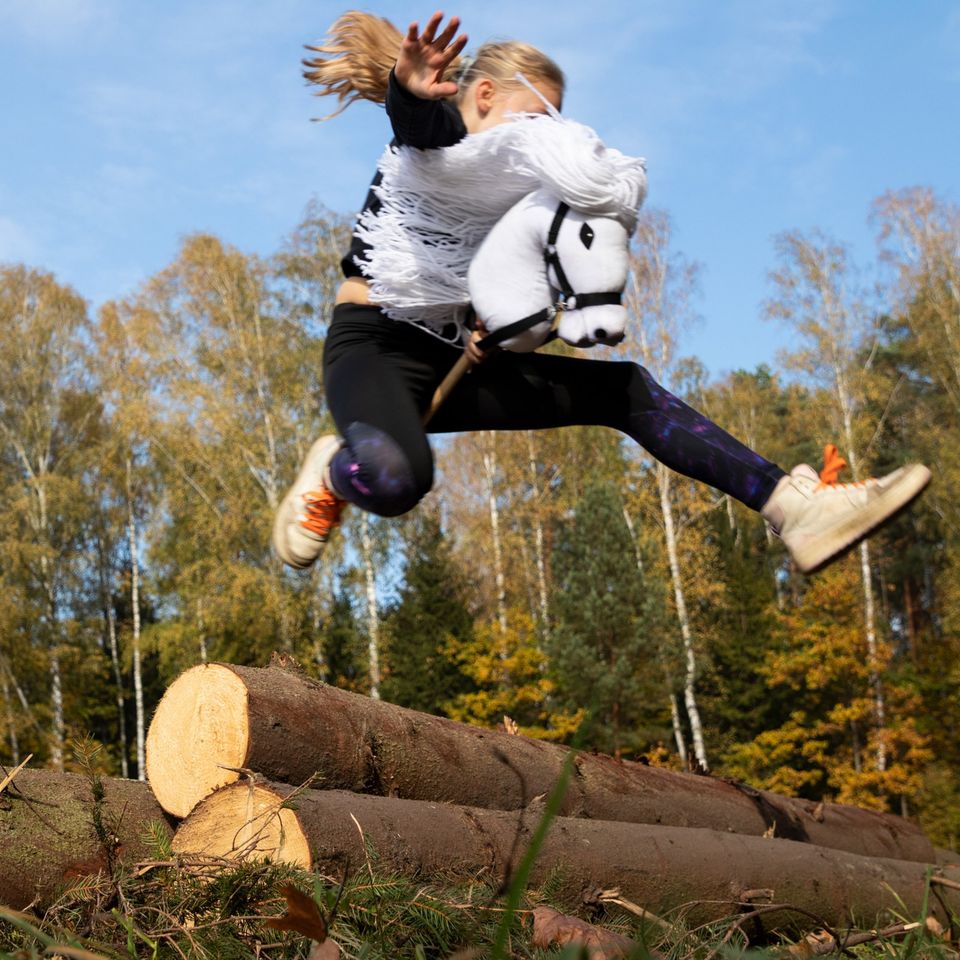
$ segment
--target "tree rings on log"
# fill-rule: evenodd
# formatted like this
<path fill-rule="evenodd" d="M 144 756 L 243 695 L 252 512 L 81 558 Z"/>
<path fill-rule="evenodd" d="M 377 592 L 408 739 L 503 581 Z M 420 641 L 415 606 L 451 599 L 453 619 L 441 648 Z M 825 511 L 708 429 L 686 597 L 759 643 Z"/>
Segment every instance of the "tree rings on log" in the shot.
<path fill-rule="evenodd" d="M 236 781 L 248 755 L 250 738 L 247 687 L 232 670 L 217 664 L 210 664 L 186 671 L 168 688 L 159 704 L 149 729 L 146 745 L 146 773 L 151 786 L 161 806 L 176 817 L 185 817 L 202 798 L 218 787 Z"/>
<path fill-rule="evenodd" d="M 195 808 L 193 812 L 180 826 L 174 837 L 172 848 L 177 853 L 201 854 L 239 860 L 266 859 L 293 864 L 308 869 L 312 866 L 309 842 L 296 813 L 285 806 L 288 788 L 279 792 L 275 787 L 248 782 L 233 784 L 220 789 Z"/>

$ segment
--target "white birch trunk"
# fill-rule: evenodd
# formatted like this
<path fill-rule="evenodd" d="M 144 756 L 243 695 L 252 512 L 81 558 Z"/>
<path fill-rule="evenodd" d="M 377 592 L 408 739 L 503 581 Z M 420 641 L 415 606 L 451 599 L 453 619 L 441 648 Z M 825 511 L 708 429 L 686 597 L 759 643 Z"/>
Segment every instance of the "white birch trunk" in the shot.
<path fill-rule="evenodd" d="M 695 757 L 704 771 L 709 769 L 701 721 L 695 693 L 696 669 L 696 657 L 680 572 L 672 507 L 670 500 L 670 473 L 667 467 L 658 462 L 656 467 L 664 525 L 664 531 L 685 660 L 684 689 L 684 702 L 691 730 Z"/>
<path fill-rule="evenodd" d="M 370 696 L 375 699 L 380 698 L 379 631 L 379 621 L 373 559 L 373 549 L 369 513 L 363 512 L 361 534 L 362 550 L 365 570 L 368 619 L 368 648 Z"/>
<path fill-rule="evenodd" d="M 688 757 L 679 708 L 673 685 L 673 678 L 661 643 L 659 653 L 663 667 L 666 686 L 669 694 L 672 727 L 678 754 L 684 769 L 688 768 Z M 634 523 L 625 504 L 623 510 L 624 519 L 633 544 L 638 572 L 644 578 L 644 567 L 642 555 L 635 531 Z"/>
<path fill-rule="evenodd" d="M 45 553 L 41 558 L 41 572 L 47 604 L 49 655 L 49 663 L 48 667 L 51 687 L 51 764 L 55 770 L 62 772 L 64 768 L 64 745 L 65 735 L 62 682 L 58 648 L 59 620 L 56 597 L 56 593 L 50 559 Z M 42 482 L 37 482 L 36 487 L 39 511 L 39 526 L 40 540 L 43 548 L 50 548 L 49 521 L 46 500 L 46 495 Z"/>
<path fill-rule="evenodd" d="M 20 708 L 30 724 L 39 735 L 43 736 L 44 732 L 35 717 L 30 704 L 14 673 L 11 665 L 7 658 L 0 656 L 0 671 L 12 686 L 15 693 L 20 704 Z"/>
<path fill-rule="evenodd" d="M 880 668 L 876 624 L 875 605 L 869 547 L 868 541 L 864 540 L 859 547 L 861 577 L 863 596 L 865 637 L 867 648 L 869 679 L 874 706 L 874 719 L 877 735 L 876 763 L 878 771 L 883 772 L 887 767 L 885 696 Z M 860 480 L 860 466 L 853 442 L 852 405 L 842 369 L 838 363 L 835 367 L 836 387 L 843 420 L 848 462 L 855 481 Z"/>
<path fill-rule="evenodd" d="M 59 657 L 56 649 L 52 647 L 50 655 L 49 670 L 51 682 L 52 728 L 51 764 L 59 773 L 64 771 L 64 744 L 65 736 L 63 703 L 62 680 Z"/>
<path fill-rule="evenodd" d="M 728 495 L 724 495 L 724 499 L 729 527 L 734 536 L 733 546 L 739 546 L 741 538 L 740 530 L 736 520 L 736 517 L 733 506 L 733 499 Z"/>
<path fill-rule="evenodd" d="M 865 539 L 860 546 L 860 563 L 864 597 L 865 630 L 869 665 L 869 679 L 873 695 L 875 720 L 877 731 L 876 763 L 878 771 L 882 772 L 887 769 L 886 722 L 885 693 L 880 669 L 876 629 L 875 602 L 872 582 L 869 544 Z"/>
<path fill-rule="evenodd" d="M 682 722 L 677 698 L 675 693 L 671 689 L 670 698 L 672 727 L 679 758 L 684 770 L 689 769 L 689 759 L 682 727 Z"/>
<path fill-rule="evenodd" d="M 129 776 L 128 748 L 122 673 L 120 665 L 115 613 L 108 591 L 104 598 L 105 612 L 111 661 L 116 688 L 116 702 L 118 714 L 118 733 L 120 741 L 121 776 L 126 780 Z"/>
<path fill-rule="evenodd" d="M 19 745 L 15 715 L 8 676 L 5 670 L 0 670 L 0 690 L 4 699 L 8 737 L 10 743 L 12 762 L 13 767 L 19 765 L 20 761 Z"/>
<path fill-rule="evenodd" d="M 685 660 L 684 703 L 691 729 L 695 756 L 704 772 L 709 769 L 700 716 L 695 694 L 696 660 L 680 573 L 672 506 L 670 500 L 670 471 L 663 463 L 656 461 L 655 465 L 665 537 Z M 652 295 L 650 318 L 660 330 L 659 358 L 655 358 L 646 336 L 646 323 L 639 324 L 639 339 L 644 363 L 653 370 L 659 379 L 663 379 L 674 344 L 673 335 L 669 333 L 663 297 L 666 291 L 667 264 L 659 249 L 651 246 L 655 267 L 651 275 L 650 291 Z M 685 767 L 690 766 L 677 699 L 669 669 L 665 664 L 671 707 L 672 725 L 679 755 Z M 640 289 L 635 275 L 633 279 L 634 289 Z"/>
<path fill-rule="evenodd" d="M 135 703 L 137 767 L 137 779 L 143 782 L 146 778 L 145 755 L 145 712 L 144 705 L 141 648 L 140 587 L 140 575 L 138 543 L 134 505 L 132 474 L 132 461 L 128 456 L 126 464 L 126 480 L 128 504 L 128 532 L 131 566 L 132 659 Z"/>
<path fill-rule="evenodd" d="M 491 526 L 496 592 L 497 618 L 501 633 L 505 634 L 507 629 L 506 595 L 499 522 L 499 513 L 496 500 L 495 479 L 497 463 L 495 434 L 491 431 L 484 431 L 482 435 L 483 451 L 482 457 L 484 473 L 486 483 Z"/>
<path fill-rule="evenodd" d="M 118 726 L 118 735 L 120 747 L 121 776 L 125 779 L 129 778 L 128 749 L 125 712 L 125 702 L 122 673 L 120 664 L 116 617 L 112 599 L 112 592 L 108 583 L 106 550 L 101 540 L 98 560 L 99 578 L 102 612 L 113 674 L 115 683 Z"/>
<path fill-rule="evenodd" d="M 541 497 L 537 472 L 537 464 L 532 431 L 527 431 L 528 463 L 534 509 L 533 513 L 535 554 L 541 626 L 544 639 L 549 638 L 549 599 L 547 585 L 543 525 L 541 513 Z"/>
<path fill-rule="evenodd" d="M 773 575 L 776 593 L 778 610 L 782 612 L 785 608 L 786 604 L 786 600 L 783 585 L 778 571 L 775 567 Z M 764 523 L 764 531 L 768 548 L 772 550 L 774 541 L 774 536 L 768 524 Z"/>
<path fill-rule="evenodd" d="M 196 616 L 200 662 L 204 664 L 208 662 L 208 657 L 207 640 L 205 630 L 205 622 L 203 610 L 203 597 L 198 597 L 196 601 Z"/>

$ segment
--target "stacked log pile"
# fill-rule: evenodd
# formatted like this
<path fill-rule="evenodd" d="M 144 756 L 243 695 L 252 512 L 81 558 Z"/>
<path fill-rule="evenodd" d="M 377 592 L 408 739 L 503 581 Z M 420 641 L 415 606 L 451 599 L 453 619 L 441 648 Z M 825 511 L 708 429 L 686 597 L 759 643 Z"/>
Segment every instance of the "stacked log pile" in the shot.
<path fill-rule="evenodd" d="M 169 688 L 157 710 L 147 739 L 147 773 L 159 803 L 172 815 L 185 818 L 174 835 L 175 851 L 223 856 L 262 855 L 339 873 L 345 860 L 362 864 L 369 843 L 385 866 L 406 872 L 482 875 L 496 883 L 509 872 L 543 811 L 543 799 L 556 785 L 568 751 L 554 745 L 432 717 L 329 687 L 290 670 L 210 664 L 188 670 Z M 727 915 L 758 889 L 840 926 L 858 919 L 870 923 L 887 907 L 919 913 L 924 902 L 928 869 L 939 858 L 922 831 L 899 817 L 835 804 L 813 804 L 714 779 L 581 753 L 576 756 L 572 781 L 535 866 L 534 879 L 560 875 L 572 897 L 586 888 L 620 887 L 622 895 L 656 912 L 695 902 L 691 916 L 700 920 Z M 946 921 L 946 905 L 960 906 L 955 892 L 939 888 L 931 906 Z"/>

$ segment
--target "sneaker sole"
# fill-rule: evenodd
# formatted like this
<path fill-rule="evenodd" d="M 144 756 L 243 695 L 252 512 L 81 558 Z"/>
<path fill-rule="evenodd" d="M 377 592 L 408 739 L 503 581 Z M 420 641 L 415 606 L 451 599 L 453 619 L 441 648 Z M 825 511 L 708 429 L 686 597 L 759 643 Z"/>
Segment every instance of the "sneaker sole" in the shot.
<path fill-rule="evenodd" d="M 313 469 L 312 464 L 316 459 L 327 456 L 329 447 L 334 447 L 333 452 L 340 448 L 341 442 L 336 436 L 324 436 L 313 443 L 294 482 L 281 502 L 275 516 L 272 535 L 273 546 L 280 559 L 287 565 L 299 570 L 307 569 L 315 562 L 326 540 L 315 540 L 319 548 L 312 558 L 304 560 L 291 553 L 287 540 L 286 526 L 291 522 L 285 518 L 291 513 L 296 514 L 294 503 L 296 496 L 295 492 L 301 485 L 309 469 Z M 308 532 L 304 532 L 303 536 L 313 540 Z"/>
<path fill-rule="evenodd" d="M 794 561 L 801 572 L 808 574 L 819 570 L 857 544 L 867 536 L 892 520 L 914 500 L 930 482 L 931 474 L 928 468 L 920 464 L 913 464 L 905 468 L 905 473 L 898 483 L 873 501 L 867 508 L 829 530 L 793 553 Z"/>

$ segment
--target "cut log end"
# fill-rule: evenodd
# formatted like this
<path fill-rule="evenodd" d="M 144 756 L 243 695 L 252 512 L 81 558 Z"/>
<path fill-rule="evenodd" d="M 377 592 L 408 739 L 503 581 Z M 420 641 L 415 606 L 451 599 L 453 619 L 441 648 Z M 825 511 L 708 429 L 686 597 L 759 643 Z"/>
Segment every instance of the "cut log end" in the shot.
<path fill-rule="evenodd" d="M 208 796 L 178 828 L 172 845 L 175 853 L 194 854 L 240 860 L 263 859 L 292 864 L 308 869 L 313 868 L 309 842 L 295 812 L 283 806 L 285 800 L 281 794 L 266 786 L 243 783 L 233 783 Z"/>
<path fill-rule="evenodd" d="M 146 746 L 146 773 L 159 804 L 169 813 L 180 818 L 187 816 L 199 801 L 219 787 L 236 781 L 239 776 L 235 769 L 245 766 L 250 739 L 247 689 L 242 680 L 232 671 L 216 663 L 194 667 L 182 674 L 167 690 L 159 704 L 149 730 Z"/>

